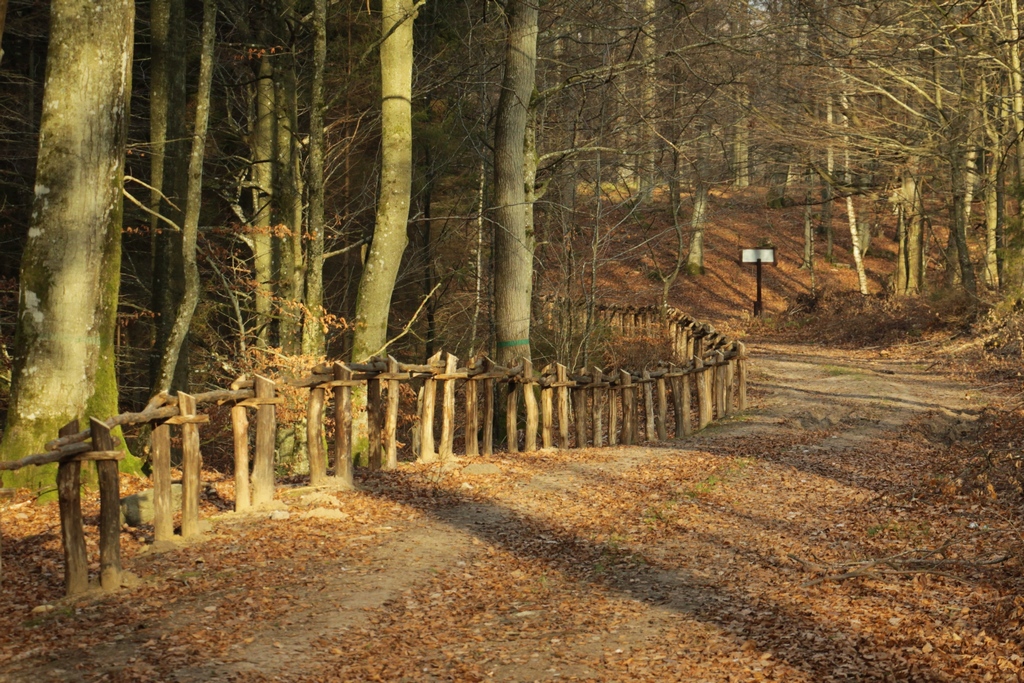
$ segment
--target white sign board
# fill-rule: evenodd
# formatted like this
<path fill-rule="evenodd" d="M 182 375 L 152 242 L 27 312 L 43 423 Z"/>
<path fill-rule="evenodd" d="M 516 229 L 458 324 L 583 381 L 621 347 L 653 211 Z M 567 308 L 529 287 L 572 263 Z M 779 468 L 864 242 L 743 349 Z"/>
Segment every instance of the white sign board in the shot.
<path fill-rule="evenodd" d="M 742 249 L 741 263 L 755 263 L 759 261 L 763 263 L 774 263 L 775 259 L 774 248 L 761 248 L 757 249 Z"/>

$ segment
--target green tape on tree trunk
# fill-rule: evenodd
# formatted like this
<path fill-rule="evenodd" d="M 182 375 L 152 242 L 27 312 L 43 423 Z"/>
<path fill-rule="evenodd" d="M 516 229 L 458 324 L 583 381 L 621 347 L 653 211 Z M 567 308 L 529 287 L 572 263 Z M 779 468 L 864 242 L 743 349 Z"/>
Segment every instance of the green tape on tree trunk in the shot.
<path fill-rule="evenodd" d="M 506 348 L 518 346 L 527 345 L 530 343 L 529 339 L 521 339 L 517 340 L 505 341 L 498 342 L 497 347 L 500 348 Z"/>

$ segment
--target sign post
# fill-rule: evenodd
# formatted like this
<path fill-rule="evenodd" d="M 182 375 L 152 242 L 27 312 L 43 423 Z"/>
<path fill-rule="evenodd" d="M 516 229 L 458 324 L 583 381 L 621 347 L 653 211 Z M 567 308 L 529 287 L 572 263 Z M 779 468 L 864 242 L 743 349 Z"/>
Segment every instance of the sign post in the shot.
<path fill-rule="evenodd" d="M 775 258 L 774 248 L 759 248 L 755 249 L 742 249 L 741 256 L 741 263 L 752 263 L 756 264 L 756 299 L 754 305 L 754 317 L 760 317 L 763 311 L 762 292 L 762 263 L 775 264 Z"/>

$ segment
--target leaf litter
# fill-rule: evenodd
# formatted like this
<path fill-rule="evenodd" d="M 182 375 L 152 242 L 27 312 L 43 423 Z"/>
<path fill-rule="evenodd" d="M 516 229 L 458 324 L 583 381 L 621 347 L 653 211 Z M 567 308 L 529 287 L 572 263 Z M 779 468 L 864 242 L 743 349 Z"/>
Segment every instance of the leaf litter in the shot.
<path fill-rule="evenodd" d="M 145 552 L 146 530 L 124 533 L 125 567 L 139 577 L 134 588 L 62 600 L 59 525 L 55 507 L 28 505 L 23 497 L 4 505 L 4 581 L 0 604 L 0 671 L 11 680 L 502 681 L 1021 681 L 1024 613 L 1020 490 L 1015 461 L 1024 432 L 1022 411 L 993 412 L 972 439 L 950 444 L 934 440 L 934 411 L 879 400 L 898 376 L 837 374 L 821 370 L 836 358 L 783 364 L 776 356 L 758 370 L 751 411 L 687 440 L 630 447 L 495 455 L 501 475 L 472 475 L 434 465 L 405 464 L 393 473 L 363 473 L 357 491 L 332 493 L 345 518 L 218 516 L 210 539 L 165 553 Z M 795 391 L 819 386 L 834 393 L 827 406 L 840 417 L 819 429 L 801 426 L 801 415 L 824 399 Z M 95 562 L 96 500 L 90 493 L 84 504 L 91 561 Z M 958 387 L 935 387 L 927 402 L 946 405 Z M 213 483 L 221 498 L 230 498 L 229 482 Z M 293 514 L 301 511 L 301 498 L 284 497 Z"/>

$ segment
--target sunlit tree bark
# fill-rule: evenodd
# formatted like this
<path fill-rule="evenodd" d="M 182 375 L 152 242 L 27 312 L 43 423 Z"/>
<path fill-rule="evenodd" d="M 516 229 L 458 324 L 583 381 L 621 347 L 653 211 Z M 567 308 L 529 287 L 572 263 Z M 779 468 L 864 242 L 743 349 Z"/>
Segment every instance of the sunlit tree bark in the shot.
<path fill-rule="evenodd" d="M 494 275 L 497 354 L 500 363 L 517 357 L 530 358 L 530 325 L 535 239 L 533 228 L 533 206 L 526 196 L 533 193 L 532 182 L 536 172 L 535 140 L 530 122 L 536 75 L 538 19 L 537 5 L 529 0 L 514 0 L 508 4 L 508 28 L 504 63 L 505 67 L 495 126 L 495 270 Z M 526 157 L 531 155 L 534 159 L 528 162 Z"/>
<path fill-rule="evenodd" d="M 38 451 L 69 420 L 91 414 L 105 418 L 118 412 L 114 359 L 114 338 L 120 267 L 120 240 L 126 127 L 133 46 L 134 3 L 127 0 L 54 0 L 51 5 L 50 42 L 47 64 L 32 217 L 22 261 L 12 392 L 6 427 L 0 447 L 0 458 L 15 459 Z M 5 482 L 33 486 L 52 485 L 52 474 L 33 468 L 5 477 Z"/>

